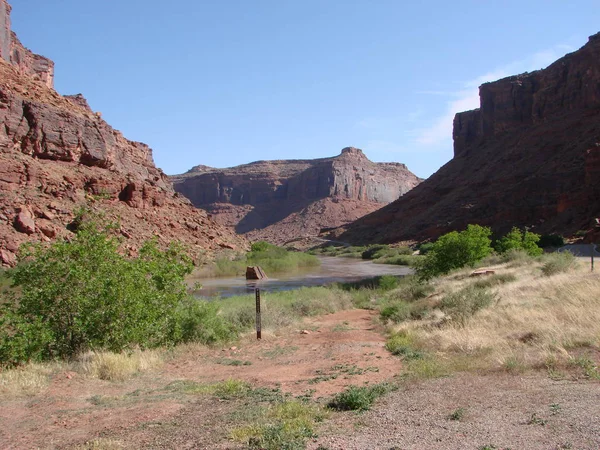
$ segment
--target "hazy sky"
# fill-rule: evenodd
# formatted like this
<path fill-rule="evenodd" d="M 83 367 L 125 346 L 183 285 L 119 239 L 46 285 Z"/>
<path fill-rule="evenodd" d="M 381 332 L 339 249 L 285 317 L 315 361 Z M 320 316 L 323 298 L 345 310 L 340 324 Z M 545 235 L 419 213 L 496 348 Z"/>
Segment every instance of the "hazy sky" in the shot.
<path fill-rule="evenodd" d="M 416 174 L 426 178 L 452 157 L 452 118 L 456 112 L 478 107 L 477 86 L 483 82 L 546 66 L 559 57 L 584 45 L 588 36 L 600 31 L 600 1 L 529 0 L 423 1 L 383 0 L 171 0 L 11 0 L 13 28 L 27 47 L 56 61 L 56 88 L 61 94 L 83 93 L 94 110 L 128 138 L 148 143 L 154 150 L 155 161 L 167 174 L 181 173 L 198 164 L 226 167 L 261 159 L 319 158 L 336 155 L 345 146 L 361 147 L 372 161 L 403 161 Z"/>

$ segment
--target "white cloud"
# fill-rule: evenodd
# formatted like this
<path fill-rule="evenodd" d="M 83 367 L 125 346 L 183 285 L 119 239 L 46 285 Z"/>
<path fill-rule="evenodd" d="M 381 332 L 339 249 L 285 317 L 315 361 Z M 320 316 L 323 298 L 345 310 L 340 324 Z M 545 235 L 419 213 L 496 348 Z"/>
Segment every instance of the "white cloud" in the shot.
<path fill-rule="evenodd" d="M 552 48 L 538 52 L 525 59 L 512 62 L 464 83 L 464 88 L 455 92 L 446 93 L 454 99 L 447 102 L 447 106 L 444 113 L 434 120 L 431 125 L 418 131 L 415 143 L 425 146 L 438 145 L 451 140 L 453 119 L 456 113 L 471 110 L 479 107 L 479 95 L 478 88 L 482 83 L 493 81 L 512 75 L 542 68 L 553 62 L 567 52 L 574 49 L 567 45 L 558 45 Z M 421 93 L 432 95 L 440 95 L 439 91 L 425 92 Z"/>

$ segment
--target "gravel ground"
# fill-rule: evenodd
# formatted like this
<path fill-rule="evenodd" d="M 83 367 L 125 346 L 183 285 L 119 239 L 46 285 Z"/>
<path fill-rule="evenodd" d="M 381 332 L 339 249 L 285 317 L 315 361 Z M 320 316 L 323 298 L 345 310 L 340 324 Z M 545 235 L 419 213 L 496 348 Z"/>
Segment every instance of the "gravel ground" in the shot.
<path fill-rule="evenodd" d="M 320 438 L 310 443 L 308 449 L 431 449 L 600 449 L 600 384 L 596 381 L 554 381 L 540 374 L 522 376 L 499 374 L 482 376 L 478 375 L 461 374 L 453 377 L 419 383 L 386 396 L 371 411 L 353 416 L 349 421 L 347 414 L 334 419 L 333 428 L 325 431 Z M 461 407 L 463 415 L 459 420 L 452 420 L 449 416 Z"/>

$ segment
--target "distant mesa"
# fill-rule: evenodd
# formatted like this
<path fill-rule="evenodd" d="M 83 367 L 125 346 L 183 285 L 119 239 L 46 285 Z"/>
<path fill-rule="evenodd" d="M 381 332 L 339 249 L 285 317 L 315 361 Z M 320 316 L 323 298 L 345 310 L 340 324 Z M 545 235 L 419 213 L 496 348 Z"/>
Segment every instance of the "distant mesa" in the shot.
<path fill-rule="evenodd" d="M 185 173 L 171 177 L 176 191 L 187 197 L 195 206 L 208 210 L 219 223 L 234 227 L 237 232 L 245 234 L 252 239 L 265 239 L 275 243 L 282 243 L 298 237 L 318 234 L 320 229 L 346 224 L 395 200 L 415 187 L 421 180 L 400 163 L 375 163 L 370 161 L 360 149 L 346 146 L 337 157 L 316 159 L 259 161 L 230 168 L 218 169 L 205 166 L 197 166 Z"/>
<path fill-rule="evenodd" d="M 545 69 L 506 78 L 480 86 L 480 108 L 457 114 L 454 120 L 454 158 L 428 179 L 393 203 L 355 222 L 336 234 L 340 239 L 355 242 L 392 242 L 430 239 L 452 230 L 461 230 L 470 222 L 485 225 L 502 234 L 514 226 L 525 227 L 539 233 L 556 233 L 572 235 L 581 230 L 600 236 L 592 224 L 594 218 L 600 217 L 600 33 L 590 37 L 588 43 L 580 49 L 563 57 Z"/>

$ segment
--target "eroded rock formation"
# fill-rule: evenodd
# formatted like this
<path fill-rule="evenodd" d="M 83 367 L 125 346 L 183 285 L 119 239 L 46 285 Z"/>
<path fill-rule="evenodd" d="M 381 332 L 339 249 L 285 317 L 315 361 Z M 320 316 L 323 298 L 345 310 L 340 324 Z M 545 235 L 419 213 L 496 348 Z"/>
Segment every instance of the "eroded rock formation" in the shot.
<path fill-rule="evenodd" d="M 451 230 L 461 229 L 471 222 L 486 225 L 503 234 L 513 226 L 526 227 L 540 233 L 555 232 L 568 235 L 589 228 L 592 219 L 600 216 L 600 33 L 591 37 L 584 47 L 560 59 L 545 69 L 506 78 L 480 87 L 480 109 L 457 114 L 454 121 L 454 158 L 428 179 L 399 200 L 349 226 L 343 237 L 350 240 L 391 242 L 433 238 Z"/>
<path fill-rule="evenodd" d="M 247 241 L 209 219 L 206 212 L 194 208 L 189 202 L 174 191 L 166 175 L 154 165 L 151 148 L 142 143 L 130 141 L 95 114 L 81 95 L 63 97 L 51 88 L 51 71 L 44 72 L 44 67 L 52 68 L 53 64 L 44 65 L 43 59 L 29 56 L 13 36 L 9 44 L 5 42 L 10 7 L 4 0 L 0 0 L 0 44 L 2 55 L 0 62 L 0 187 L 0 264 L 14 265 L 19 244 L 29 241 L 40 242 L 70 235 L 67 227 L 73 220 L 75 211 L 84 206 L 104 213 L 108 219 L 120 222 L 120 233 L 129 252 L 135 253 L 141 242 L 154 236 L 163 244 L 176 240 L 184 241 L 195 256 L 224 248 L 246 249 Z M 5 50 L 10 47 L 12 56 L 17 49 L 21 57 L 19 65 L 12 58 L 6 59 Z"/>
<path fill-rule="evenodd" d="M 317 234 L 321 228 L 339 226 L 373 211 L 403 195 L 419 183 L 419 179 L 401 163 L 374 163 L 368 160 L 360 149 L 349 147 L 343 149 L 339 156 L 312 160 L 289 160 L 261 161 L 226 169 L 216 169 L 205 166 L 196 166 L 187 173 L 171 177 L 176 190 L 190 199 L 194 205 L 209 211 L 217 221 L 236 228 L 239 233 L 247 233 L 253 239 L 265 239 L 279 244 L 297 237 Z"/>

